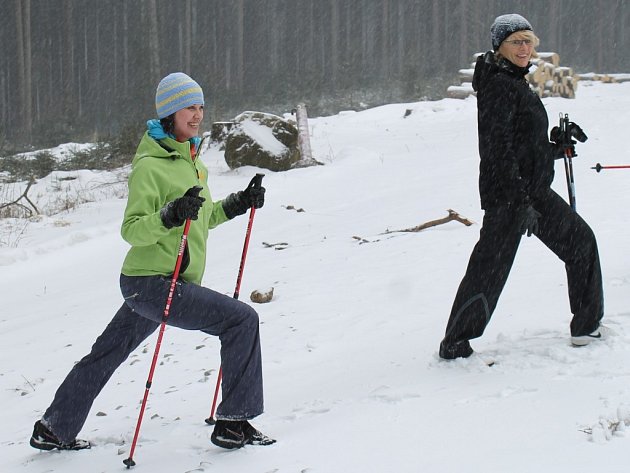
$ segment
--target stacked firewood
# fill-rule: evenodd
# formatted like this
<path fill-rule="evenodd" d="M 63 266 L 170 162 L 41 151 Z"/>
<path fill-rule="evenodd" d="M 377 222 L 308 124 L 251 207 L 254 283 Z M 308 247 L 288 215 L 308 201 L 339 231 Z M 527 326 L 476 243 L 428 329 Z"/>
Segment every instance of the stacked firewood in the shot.
<path fill-rule="evenodd" d="M 554 97 L 575 98 L 575 92 L 577 88 L 579 77 L 575 75 L 571 67 L 560 67 L 560 59 L 558 53 L 548 52 L 540 52 L 537 58 L 531 60 L 535 67 L 530 68 L 530 72 L 527 77 L 533 90 L 537 92 L 540 97 Z"/>
<path fill-rule="evenodd" d="M 620 73 L 612 74 L 582 73 L 578 75 L 581 81 L 599 81 L 605 83 L 613 83 L 630 82 L 630 74 L 618 74 Z"/>
<path fill-rule="evenodd" d="M 579 79 L 578 75 L 574 74 L 573 69 L 569 67 L 561 67 L 558 53 L 548 52 L 540 52 L 537 57 L 532 60 L 533 65 L 530 69 L 530 73 L 526 76 L 533 90 L 541 97 L 556 97 L 575 98 L 575 93 Z M 448 87 L 447 92 L 447 96 L 451 98 L 465 98 L 476 93 L 472 90 L 472 78 L 477 57 L 484 53 L 476 53 L 473 58 L 472 68 L 464 69 L 459 69 L 459 77 L 461 85 Z"/>

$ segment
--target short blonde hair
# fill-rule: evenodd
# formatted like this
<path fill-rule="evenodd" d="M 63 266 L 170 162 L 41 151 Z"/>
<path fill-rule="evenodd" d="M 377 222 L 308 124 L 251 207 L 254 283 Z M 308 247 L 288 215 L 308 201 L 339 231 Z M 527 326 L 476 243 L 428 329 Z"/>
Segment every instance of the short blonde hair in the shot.
<path fill-rule="evenodd" d="M 533 45 L 532 54 L 533 58 L 539 57 L 535 48 L 540 44 L 539 38 L 535 35 L 533 31 L 529 30 L 521 30 L 513 33 L 504 40 L 496 53 L 497 58 L 505 57 L 499 52 L 504 41 L 518 40 L 525 39 L 531 40 Z"/>

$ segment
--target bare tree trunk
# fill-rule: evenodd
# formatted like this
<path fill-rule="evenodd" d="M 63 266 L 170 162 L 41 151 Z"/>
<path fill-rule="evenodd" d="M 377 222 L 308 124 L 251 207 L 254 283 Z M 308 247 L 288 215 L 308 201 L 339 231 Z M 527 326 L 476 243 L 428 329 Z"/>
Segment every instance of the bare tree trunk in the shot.
<path fill-rule="evenodd" d="M 459 7 L 460 9 L 460 29 L 459 33 L 460 41 L 459 55 L 458 64 L 465 64 L 469 59 L 472 53 L 469 49 L 470 39 L 468 33 L 468 19 L 467 2 L 465 1 L 460 3 Z"/>
<path fill-rule="evenodd" d="M 430 41 L 431 47 L 430 62 L 436 70 L 442 67 L 439 64 L 439 54 L 438 50 L 439 46 L 439 27 L 440 23 L 439 10 L 439 0 L 432 0 L 431 5 L 431 32 Z"/>
<path fill-rule="evenodd" d="M 154 80 L 159 80 L 160 76 L 160 47 L 158 31 L 158 26 L 157 7 L 156 0 L 148 0 L 147 5 L 148 9 L 149 31 L 149 43 L 150 68 L 151 78 Z"/>
<path fill-rule="evenodd" d="M 187 0 L 185 4 L 185 14 L 183 48 L 183 53 L 184 69 L 188 74 L 192 73 L 191 68 L 191 51 L 192 33 L 193 23 L 192 8 L 191 1 Z"/>
<path fill-rule="evenodd" d="M 338 49 L 339 37 L 339 29 L 340 25 L 339 18 L 339 6 L 337 1 L 332 0 L 331 9 L 331 42 L 330 69 L 332 90 L 336 88 L 337 80 L 337 76 L 339 65 L 339 53 Z"/>
<path fill-rule="evenodd" d="M 404 7 L 401 3 L 397 3 L 397 29 L 396 27 L 398 40 L 397 43 L 397 53 L 396 57 L 397 61 L 397 66 L 396 71 L 400 77 L 404 72 L 404 64 L 405 56 L 404 52 L 405 44 L 404 38 L 405 30 L 405 24 Z"/>
<path fill-rule="evenodd" d="M 24 43 L 23 22 L 22 7 L 21 0 L 16 0 L 15 3 L 16 27 L 17 33 L 16 37 L 17 49 L 17 61 L 18 93 L 19 99 L 17 108 L 19 120 L 18 118 L 16 125 L 22 130 L 25 122 L 25 114 L 18 112 L 24 109 L 26 100 L 25 93 L 25 58 Z"/>
<path fill-rule="evenodd" d="M 610 43 L 606 43 L 604 38 L 605 36 L 605 29 L 609 26 L 604 20 L 604 12 L 608 9 L 605 0 L 599 0 L 598 5 L 598 9 L 600 13 L 597 19 L 597 27 L 596 42 L 597 46 L 596 51 L 596 62 L 598 71 L 602 71 L 603 67 L 603 55 L 605 50 L 607 49 L 605 45 Z"/>
<path fill-rule="evenodd" d="M 61 53 L 62 64 L 61 79 L 62 83 L 60 88 L 63 92 L 63 114 L 67 116 L 72 116 L 76 109 L 74 83 L 75 72 L 74 65 L 73 17 L 73 0 L 64 0 L 63 9 L 63 50 Z M 50 81 L 54 80 L 51 73 Z"/>
<path fill-rule="evenodd" d="M 391 64 L 389 50 L 390 52 L 390 42 L 389 37 L 390 33 L 389 24 L 389 0 L 382 0 L 382 15 L 381 22 L 382 26 L 381 31 L 381 77 L 385 79 L 389 79 L 391 71 Z"/>
<path fill-rule="evenodd" d="M 3 73 L 0 77 L 0 129 L 6 130 L 8 109 L 7 91 L 5 75 Z M 0 132 L 0 142 L 4 141 L 6 137 L 4 132 Z"/>
<path fill-rule="evenodd" d="M 236 55 L 235 59 L 236 65 L 236 77 L 235 79 L 237 91 L 243 91 L 244 63 L 244 0 L 236 0 L 235 4 L 236 10 Z"/>
<path fill-rule="evenodd" d="M 129 37 L 128 2 L 124 1 L 123 4 L 123 56 L 122 60 L 123 62 L 123 78 L 124 90 L 127 91 L 129 90 Z"/>
<path fill-rule="evenodd" d="M 33 88 L 32 79 L 32 62 L 31 39 L 31 29 L 30 0 L 23 0 L 24 8 L 24 14 L 23 18 L 24 22 L 24 45 L 25 85 L 25 101 L 24 106 L 26 126 L 27 138 L 30 143 L 31 140 L 33 127 L 32 108 L 32 92 Z"/>
<path fill-rule="evenodd" d="M 560 46 L 560 36 L 561 27 L 559 26 L 558 9 L 558 2 L 553 1 L 548 3 L 548 8 L 549 8 L 547 17 L 548 23 L 547 37 L 541 39 L 541 43 L 547 44 L 541 48 L 545 51 L 561 51 Z M 551 47 L 553 44 L 553 50 Z"/>

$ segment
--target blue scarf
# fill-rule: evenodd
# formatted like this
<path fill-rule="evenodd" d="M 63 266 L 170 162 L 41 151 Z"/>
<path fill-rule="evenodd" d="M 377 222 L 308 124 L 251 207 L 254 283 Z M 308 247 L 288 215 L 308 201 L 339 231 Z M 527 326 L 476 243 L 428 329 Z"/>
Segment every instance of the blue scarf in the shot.
<path fill-rule="evenodd" d="M 164 130 L 159 119 L 152 119 L 147 121 L 147 129 L 149 136 L 158 141 L 168 137 L 174 139 L 176 138 L 171 134 L 167 134 Z M 194 149 L 198 150 L 201 140 L 198 136 L 196 136 L 189 139 L 188 141 L 194 145 Z"/>

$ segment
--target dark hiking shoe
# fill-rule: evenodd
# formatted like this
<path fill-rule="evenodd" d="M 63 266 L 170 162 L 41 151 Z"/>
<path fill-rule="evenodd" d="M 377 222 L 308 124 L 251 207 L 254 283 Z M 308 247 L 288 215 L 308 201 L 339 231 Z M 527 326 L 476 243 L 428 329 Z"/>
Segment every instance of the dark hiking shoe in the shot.
<path fill-rule="evenodd" d="M 470 344 L 467 340 L 466 340 L 453 344 L 446 344 L 443 340 L 440 345 L 439 354 L 440 358 L 448 360 L 459 358 L 466 358 L 470 357 L 473 352 L 473 350 Z"/>
<path fill-rule="evenodd" d="M 268 437 L 257 430 L 246 421 L 235 421 L 217 420 L 211 438 L 213 444 L 223 448 L 230 449 L 240 448 L 246 445 L 269 445 L 275 443 L 275 440 Z"/>
<path fill-rule="evenodd" d="M 245 436 L 242 429 L 242 425 L 240 421 L 233 421 L 217 420 L 211 437 L 211 442 L 220 447 L 228 449 L 234 449 L 243 447 L 245 444 Z"/>
<path fill-rule="evenodd" d="M 43 425 L 41 421 L 37 421 L 34 426 L 33 433 L 30 439 L 30 445 L 36 449 L 45 450 L 52 450 L 56 449 L 61 450 L 79 450 L 92 448 L 90 442 L 85 440 L 76 439 L 69 443 L 63 443 L 47 428 Z"/>
<path fill-rule="evenodd" d="M 277 441 L 265 435 L 256 429 L 247 421 L 243 421 L 243 432 L 245 436 L 246 440 L 246 444 L 255 445 L 265 446 L 270 445 Z"/>

